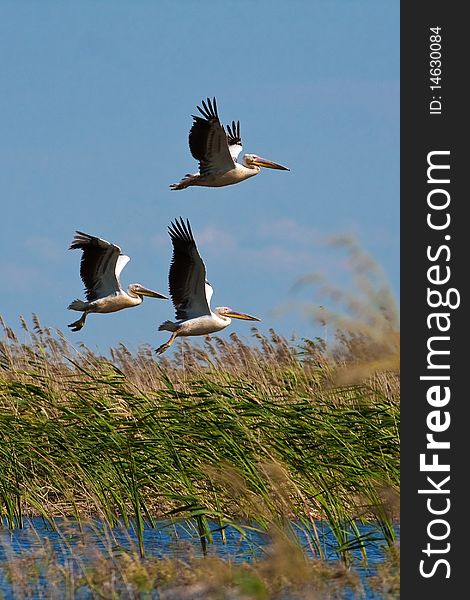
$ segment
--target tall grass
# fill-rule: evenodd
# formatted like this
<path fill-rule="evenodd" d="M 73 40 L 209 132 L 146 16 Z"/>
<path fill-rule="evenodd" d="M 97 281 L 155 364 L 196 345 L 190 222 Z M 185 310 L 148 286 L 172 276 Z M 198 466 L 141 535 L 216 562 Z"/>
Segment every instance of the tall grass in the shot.
<path fill-rule="evenodd" d="M 143 528 L 164 517 L 193 519 L 204 549 L 213 537 L 209 525 L 214 519 L 220 526 L 219 536 L 227 524 L 281 531 L 300 530 L 313 552 L 320 558 L 330 552 L 317 528 L 316 519 L 327 520 L 337 537 L 335 551 L 346 561 L 352 549 L 360 547 L 366 556 L 367 540 L 361 537 L 357 523 L 371 522 L 389 544 L 393 544 L 399 482 L 398 400 L 399 396 L 398 371 L 386 368 L 370 370 L 352 383 L 339 382 L 338 373 L 361 367 L 353 350 L 359 343 L 365 353 L 367 337 L 344 335 L 332 356 L 319 340 L 295 344 L 272 332 L 267 337 L 254 330 L 249 345 L 233 334 L 228 342 L 214 337 L 206 340 L 201 348 L 182 341 L 175 354 L 156 358 L 149 346 L 132 353 L 123 345 L 111 350 L 111 359 L 96 355 L 83 346 L 78 353 L 60 333 L 43 328 L 35 316 L 32 329 L 23 320 L 21 337 L 3 322 L 3 337 L 0 346 L 0 517 L 9 528 L 21 526 L 25 515 L 39 515 L 51 521 L 58 516 L 72 516 L 81 521 L 97 516 L 110 525 L 121 523 L 135 528 L 143 555 Z"/>

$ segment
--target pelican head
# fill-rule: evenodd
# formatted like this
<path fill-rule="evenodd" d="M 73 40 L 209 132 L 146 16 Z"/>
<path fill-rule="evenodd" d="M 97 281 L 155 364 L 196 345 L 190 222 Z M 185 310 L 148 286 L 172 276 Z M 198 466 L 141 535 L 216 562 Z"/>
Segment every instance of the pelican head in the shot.
<path fill-rule="evenodd" d="M 143 301 L 144 296 L 155 298 L 164 299 L 168 299 L 168 297 L 158 292 L 149 289 L 139 284 L 135 283 L 128 286 L 128 291 L 129 295 L 141 297 Z"/>
<path fill-rule="evenodd" d="M 254 166 L 263 167 L 280 170 L 290 170 L 290 169 L 277 163 L 271 161 L 261 157 L 254 154 L 245 154 L 243 157 L 243 164 L 248 167 Z"/>
<path fill-rule="evenodd" d="M 244 320 L 256 321 L 260 321 L 260 319 L 256 317 L 243 313 L 237 312 L 228 307 L 218 307 L 214 309 L 215 313 L 222 317 L 230 318 L 234 318 Z"/>

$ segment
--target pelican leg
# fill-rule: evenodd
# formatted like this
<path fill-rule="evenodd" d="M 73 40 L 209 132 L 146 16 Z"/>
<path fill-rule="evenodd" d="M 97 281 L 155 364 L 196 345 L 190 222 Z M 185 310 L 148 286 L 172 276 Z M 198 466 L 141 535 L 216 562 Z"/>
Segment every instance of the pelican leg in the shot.
<path fill-rule="evenodd" d="M 155 350 L 157 354 L 161 354 L 165 351 L 172 345 L 178 334 L 178 333 L 179 332 L 175 331 L 167 342 L 163 344 Z"/>
<path fill-rule="evenodd" d="M 72 331 L 76 332 L 80 331 L 83 327 L 85 323 L 86 318 L 88 314 L 88 312 L 84 311 L 80 319 L 68 325 L 68 327 L 72 329 Z"/>
<path fill-rule="evenodd" d="M 195 184 L 199 178 L 199 174 L 191 175 L 193 174 L 186 174 L 180 182 L 176 183 L 170 185 L 170 189 L 173 190 L 179 190 L 184 189 L 190 186 Z"/>

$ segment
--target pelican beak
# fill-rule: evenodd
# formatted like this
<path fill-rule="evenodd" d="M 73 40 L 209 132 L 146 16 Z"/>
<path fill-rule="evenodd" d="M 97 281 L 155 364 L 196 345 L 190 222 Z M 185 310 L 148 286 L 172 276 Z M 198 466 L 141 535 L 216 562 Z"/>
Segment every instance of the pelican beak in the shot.
<path fill-rule="evenodd" d="M 155 298 L 164 299 L 168 299 L 168 297 L 160 293 L 141 286 L 139 289 L 138 294 L 144 296 Z"/>
<path fill-rule="evenodd" d="M 256 317 L 246 314 L 234 311 L 230 311 L 230 312 L 225 313 L 225 316 L 232 318 L 241 319 L 241 320 L 260 321 L 260 319 Z"/>
<path fill-rule="evenodd" d="M 257 156 L 252 159 L 253 164 L 262 167 L 279 170 L 287 170 L 289 171 L 290 169 L 286 167 L 279 164 L 258 156 Z"/>

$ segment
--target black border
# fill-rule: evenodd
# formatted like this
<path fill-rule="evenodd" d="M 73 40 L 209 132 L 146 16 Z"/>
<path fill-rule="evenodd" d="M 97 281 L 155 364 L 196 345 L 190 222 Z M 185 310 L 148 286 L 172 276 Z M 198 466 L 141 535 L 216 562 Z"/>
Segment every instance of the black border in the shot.
<path fill-rule="evenodd" d="M 467 340 L 470 329 L 466 315 L 469 272 L 467 238 L 470 239 L 465 212 L 469 194 L 464 187 L 469 168 L 465 163 L 469 152 L 466 139 L 470 134 L 468 111 L 464 88 L 467 84 L 470 31 L 464 13 L 465 3 L 429 0 L 422 2 L 402 2 L 400 20 L 400 59 L 401 69 L 400 116 L 401 274 L 401 453 L 401 598 L 452 599 L 469 597 L 466 561 L 466 541 L 470 527 L 464 511 L 468 504 L 467 480 L 469 471 L 467 442 L 470 438 L 468 411 L 470 399 L 465 380 L 466 371 L 470 373 L 470 352 Z M 431 409 L 426 399 L 427 382 L 420 381 L 419 376 L 426 374 L 427 358 L 426 342 L 431 334 L 425 321 L 430 310 L 427 304 L 427 270 L 430 264 L 426 256 L 427 246 L 441 243 L 444 233 L 433 231 L 426 225 L 428 184 L 426 175 L 428 151 L 450 149 L 450 183 L 447 188 L 451 195 L 451 223 L 449 228 L 451 256 L 448 264 L 451 269 L 451 286 L 459 289 L 461 301 L 459 308 L 449 310 L 451 321 L 449 349 L 451 399 L 448 406 L 452 422 L 445 434 L 451 445 L 446 455 L 450 464 L 450 492 L 451 508 L 445 516 L 450 526 L 450 552 L 438 556 L 448 559 L 450 566 L 450 578 L 446 578 L 447 570 L 442 564 L 431 578 L 423 578 L 419 572 L 419 562 L 427 556 L 422 552 L 428 540 L 426 528 L 432 517 L 426 509 L 426 496 L 418 494 L 418 490 L 426 486 L 426 474 L 419 471 L 419 454 L 426 451 L 426 417 Z M 431 96 L 429 73 L 430 50 L 429 27 L 442 27 L 442 115 L 431 115 L 429 111 Z"/>

